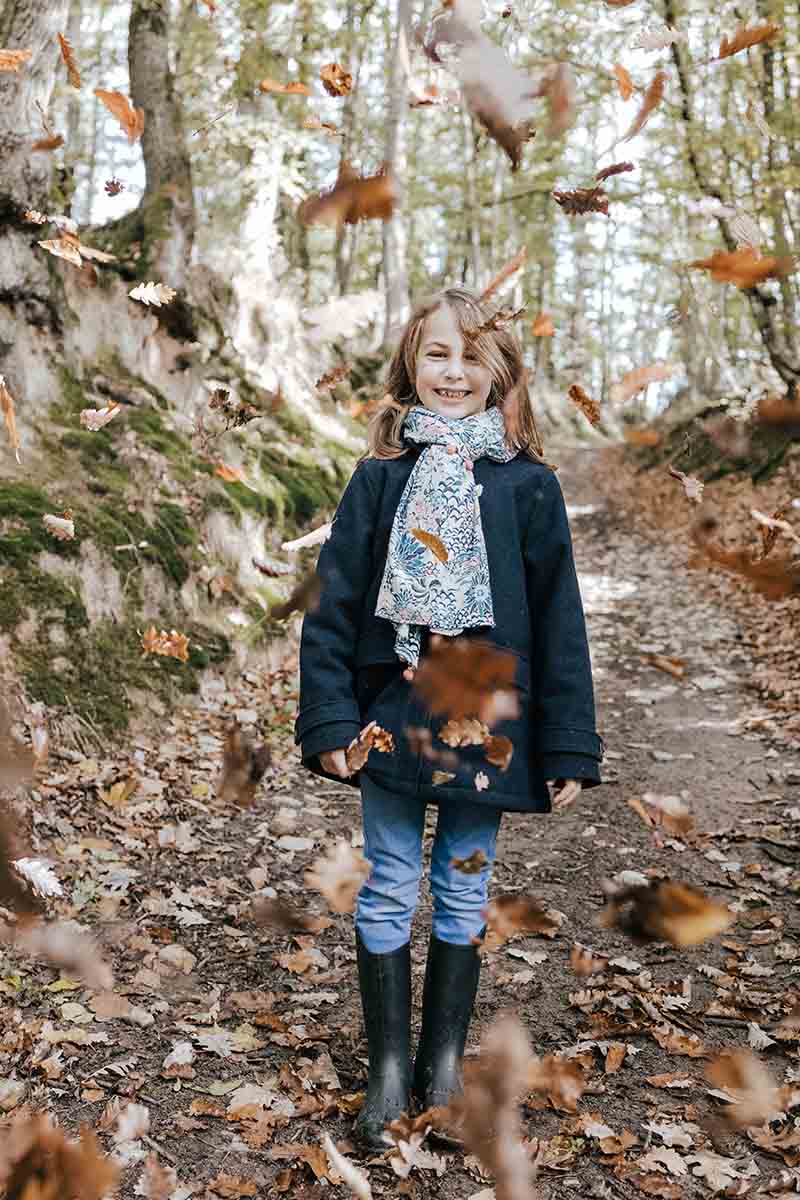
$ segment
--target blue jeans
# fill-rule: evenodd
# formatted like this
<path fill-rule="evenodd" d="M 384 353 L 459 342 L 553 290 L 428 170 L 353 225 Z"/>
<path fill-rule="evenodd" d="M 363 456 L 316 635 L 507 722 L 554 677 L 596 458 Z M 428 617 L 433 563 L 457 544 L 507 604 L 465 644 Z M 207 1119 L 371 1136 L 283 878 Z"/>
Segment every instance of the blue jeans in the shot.
<path fill-rule="evenodd" d="M 398 949 L 410 941 L 411 923 L 417 903 L 422 869 L 422 847 L 427 801 L 390 792 L 362 774 L 360 778 L 365 856 L 373 865 L 372 873 L 358 895 L 355 923 L 362 940 L 370 953 L 387 953 Z M 485 905 L 502 811 L 483 804 L 442 802 L 439 806 L 436 833 L 432 851 L 431 882 L 434 904 L 432 932 L 439 940 L 464 946 L 481 931 L 486 921 L 480 912 Z M 489 862 L 479 874 L 466 874 L 450 867 L 452 858 L 466 858 L 477 849 L 482 850 Z"/>

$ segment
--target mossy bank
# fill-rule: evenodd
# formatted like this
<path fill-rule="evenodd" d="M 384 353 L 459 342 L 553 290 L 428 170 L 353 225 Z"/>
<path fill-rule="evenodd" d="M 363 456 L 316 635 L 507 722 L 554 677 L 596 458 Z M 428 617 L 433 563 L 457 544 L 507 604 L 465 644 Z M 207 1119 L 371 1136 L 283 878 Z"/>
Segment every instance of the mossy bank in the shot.
<path fill-rule="evenodd" d="M 182 694 L 196 691 L 203 669 L 228 663 L 244 640 L 250 654 L 283 629 L 269 614 L 270 605 L 282 602 L 316 558 L 317 547 L 296 555 L 297 574 L 271 577 L 254 567 L 253 558 L 288 560 L 279 544 L 330 518 L 353 467 L 354 455 L 335 442 L 320 444 L 299 414 L 280 411 L 225 435 L 226 452 L 241 462 L 246 483 L 224 481 L 177 420 L 165 395 L 109 357 L 87 369 L 81 378 L 62 365 L 57 368 L 61 386 L 37 432 L 36 455 L 0 479 L 0 639 L 29 699 L 74 714 L 100 734 L 122 731 L 143 701 L 166 709 Z M 98 376 L 137 397 L 96 433 L 82 427 L 79 413 L 102 402 L 95 390 Z M 142 634 L 150 625 L 188 635 L 188 661 L 142 653 Z M 74 521 L 75 539 L 61 540 L 48 531 L 42 518 L 67 511 Z"/>

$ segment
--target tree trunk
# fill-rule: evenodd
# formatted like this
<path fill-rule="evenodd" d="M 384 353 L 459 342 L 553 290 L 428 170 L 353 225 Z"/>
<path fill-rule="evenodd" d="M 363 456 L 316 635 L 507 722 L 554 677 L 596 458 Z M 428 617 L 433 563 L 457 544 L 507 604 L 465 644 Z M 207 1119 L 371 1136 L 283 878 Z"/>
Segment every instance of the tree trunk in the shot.
<path fill-rule="evenodd" d="M 196 221 L 190 160 L 186 145 L 180 105 L 169 60 L 170 0 L 133 0 L 130 17 L 128 52 L 132 105 L 144 110 L 145 119 L 142 143 L 146 173 L 146 183 L 142 206 L 149 268 L 159 280 L 177 288 L 185 285 L 195 232 Z"/>
<path fill-rule="evenodd" d="M 24 209 L 47 210 L 52 170 L 52 157 L 50 152 L 30 152 L 31 143 L 44 135 L 37 101 L 46 113 L 50 103 L 57 65 L 60 59 L 56 34 L 66 28 L 69 0 L 52 0 L 47 5 L 38 0 L 7 0 L 0 10 L 0 46 L 5 49 L 32 50 L 32 55 L 18 71 L 0 72 L 0 223 L 18 223 Z"/>
<path fill-rule="evenodd" d="M 385 299 L 385 316 L 383 336 L 383 346 L 389 348 L 397 338 L 409 314 L 409 294 L 406 255 L 405 205 L 401 194 L 391 218 L 382 224 L 383 272 Z M 402 40 L 408 45 L 410 22 L 410 0 L 397 0 L 397 30 L 393 48 L 391 48 L 391 15 L 388 20 L 389 69 L 387 87 L 387 115 L 384 159 L 402 188 L 405 174 L 404 124 L 407 92 L 405 75 L 401 66 Z"/>
<path fill-rule="evenodd" d="M 745 291 L 752 315 L 774 370 L 785 383 L 790 394 L 795 394 L 800 384 L 800 363 L 786 347 L 786 342 L 778 327 L 775 301 L 761 284 Z M 680 43 L 675 42 L 669 47 L 678 77 L 681 97 L 681 116 L 684 124 L 689 165 L 696 182 L 702 193 L 724 203 L 724 198 L 719 189 L 707 176 L 701 158 L 702 137 L 698 133 L 688 75 Z M 664 0 L 664 17 L 668 27 L 678 27 L 680 22 L 675 0 Z M 727 250 L 732 252 L 737 246 L 725 218 L 716 218 Z"/>
<path fill-rule="evenodd" d="M 32 231 L 36 228 L 22 218 L 28 208 L 48 212 L 53 162 L 50 152 L 32 152 L 29 145 L 44 133 L 37 101 L 45 113 L 49 109 L 59 55 L 56 33 L 65 28 L 69 0 L 42 5 L 39 0 L 7 0 L 0 12 L 0 45 L 5 49 L 32 49 L 32 56 L 17 72 L 0 72 L 0 368 L 12 393 L 23 384 L 27 361 L 27 323 L 41 329 L 61 330 L 59 306 L 52 299 L 46 251 L 36 247 Z"/>

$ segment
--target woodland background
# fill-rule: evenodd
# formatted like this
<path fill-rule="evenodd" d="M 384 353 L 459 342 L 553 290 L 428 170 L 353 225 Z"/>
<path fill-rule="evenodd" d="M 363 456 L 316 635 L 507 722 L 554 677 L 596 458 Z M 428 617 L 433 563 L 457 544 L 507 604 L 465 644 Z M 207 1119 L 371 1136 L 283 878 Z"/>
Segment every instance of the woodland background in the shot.
<path fill-rule="evenodd" d="M 782 3 L 457 2 L 455 9 L 410 0 L 282 4 L 251 0 L 0 0 L 0 579 L 0 698 L 16 700 L 0 718 L 0 788 L 16 796 L 0 813 L 0 905 L 0 1021 L 0 1191 L 102 1197 L 122 1171 L 121 1196 L 165 1197 L 354 1194 L 468 1200 L 798 1195 L 800 1188 L 800 942 L 797 935 L 800 714 L 798 292 L 800 10 Z M 522 814 L 503 821 L 490 914 L 518 944 L 489 952 L 470 1051 L 483 1036 L 490 1072 L 475 1090 L 470 1155 L 434 1155 L 405 1118 L 390 1156 L 369 1165 L 369 1184 L 334 1155 L 358 1153 L 350 1138 L 366 1075 L 350 916 L 365 865 L 354 790 L 307 777 L 291 741 L 297 698 L 297 634 L 324 528 L 352 471 L 398 329 L 417 297 L 454 282 L 487 292 L 521 335 L 547 457 L 562 465 L 591 637 L 601 729 L 609 734 L 602 788 L 543 828 Z M 483 50 L 461 97 L 452 71 L 431 61 L 431 37 L 450 21 Z M 521 77 L 535 94 L 527 141 L 499 117 L 519 107 Z M 716 529 L 716 554 L 699 554 L 695 536 L 704 486 Z M 415 992 L 421 989 L 430 894 L 424 893 L 413 949 Z M 64 1138 L 85 1123 L 113 1142 L 113 1163 L 92 1135 L 66 1152 Z M 364 219 L 319 221 L 355 196 Z M 608 879 L 634 896 L 606 907 Z M 509 901 L 527 911 L 522 925 L 503 917 Z M 385 213 L 390 174 L 399 191 Z M 518 1022 L 493 1023 L 511 1005 Z"/>
<path fill-rule="evenodd" d="M 560 70 L 562 119 L 540 87 L 516 168 L 472 95 L 421 49 L 444 10 L 406 0 L 320 5 L 249 0 L 5 1 L 0 8 L 0 49 L 32 52 L 0 75 L 0 362 L 22 449 L 0 449 L 0 621 L 7 667 L 31 697 L 65 713 L 86 735 L 125 725 L 140 699 L 195 686 L 197 671 L 273 652 L 299 568 L 313 566 L 314 547 L 286 556 L 281 543 L 330 517 L 364 439 L 365 417 L 382 393 L 381 374 L 410 304 L 435 287 L 459 282 L 480 291 L 508 264 L 517 264 L 493 295 L 517 317 L 544 437 L 661 443 L 630 452 L 652 463 L 684 453 L 683 471 L 721 457 L 694 417 L 722 412 L 744 429 L 764 397 L 792 397 L 800 371 L 797 325 L 799 274 L 789 269 L 746 289 L 692 264 L 745 245 L 792 265 L 800 219 L 797 97 L 800 86 L 800 13 L 778 0 L 748 5 L 541 3 L 463 0 L 457 16 L 477 27 L 534 86 Z M 388 164 L 399 186 L 392 218 L 323 224 L 302 219 L 301 202 L 333 187 L 342 164 L 367 177 Z M 770 474 L 797 431 L 782 427 L 709 469 Z M 141 635 L 147 627 L 181 630 L 189 640 L 187 662 L 141 660 Z M 595 185 L 598 170 L 627 164 L 605 182 L 605 212 L 553 197 Z M 143 127 L 128 133 L 95 91 L 119 91 L 142 116 Z M 39 244 L 72 229 L 85 251 L 70 262 Z M 770 35 L 719 58 L 723 36 L 767 26 Z M 117 401 L 122 411 L 98 432 L 81 423 L 81 412 Z M 129 296 L 141 282 L 171 287 L 175 298 L 158 307 Z M 664 92 L 634 136 L 624 137 L 660 72 Z M 73 514 L 75 539 L 60 539 L 42 525 L 43 515 Z M 492 62 L 478 90 L 501 93 L 504 71 Z M 330 63 L 352 77 L 336 88 L 322 83 Z M 218 389 L 228 391 L 227 408 L 208 411 Z M 572 402 L 576 386 L 596 409 Z"/>

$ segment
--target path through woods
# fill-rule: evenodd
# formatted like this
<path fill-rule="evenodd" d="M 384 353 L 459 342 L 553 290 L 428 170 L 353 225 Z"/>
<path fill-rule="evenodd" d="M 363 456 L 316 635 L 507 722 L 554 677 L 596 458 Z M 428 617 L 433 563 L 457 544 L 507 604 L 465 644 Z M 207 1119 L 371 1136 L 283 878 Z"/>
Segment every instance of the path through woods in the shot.
<path fill-rule="evenodd" d="M 522 1018 L 538 1053 L 579 1053 L 589 1082 L 573 1113 L 530 1102 L 523 1111 L 525 1135 L 539 1140 L 538 1196 L 708 1196 L 742 1178 L 755 1185 L 800 1158 L 785 1126 L 759 1134 L 762 1144 L 707 1123 L 725 1104 L 707 1093 L 702 1052 L 754 1044 L 777 1082 L 796 1079 L 797 1041 L 771 1040 L 780 1017 L 797 1002 L 798 923 L 793 882 L 800 878 L 793 828 L 800 803 L 800 753 L 775 748 L 747 721 L 758 705 L 746 686 L 751 667 L 734 617 L 721 611 L 697 572 L 685 571 L 679 551 L 633 534 L 622 514 L 609 509 L 594 479 L 598 451 L 548 447 L 567 497 L 593 657 L 599 729 L 605 740 L 604 783 L 558 817 L 505 816 L 491 892 L 527 890 L 566 917 L 553 937 L 521 936 L 487 956 L 470 1041 L 471 1053 L 496 1013 L 509 1007 Z M 0 1074 L 31 1082 L 27 1098 L 74 1131 L 80 1121 L 111 1129 L 116 1105 L 133 1100 L 149 1109 L 149 1134 L 118 1148 L 126 1168 L 119 1194 L 132 1197 L 149 1152 L 176 1170 L 181 1193 L 235 1195 L 345 1196 L 323 1182 L 328 1164 L 318 1145 L 324 1131 L 361 1162 L 348 1136 L 366 1074 L 350 917 L 327 913 L 323 899 L 304 885 L 304 871 L 336 835 L 359 846 L 357 793 L 350 787 L 317 780 L 301 769 L 292 740 L 296 655 L 271 697 L 256 677 L 242 679 L 235 692 L 209 691 L 195 706 L 176 710 L 159 737 L 108 752 L 106 760 L 52 758 L 35 807 L 39 850 L 50 853 L 71 902 L 52 906 L 99 932 L 115 972 L 115 1001 L 77 986 L 60 988 L 57 969 L 6 956 Z M 690 881 L 738 910 L 738 922 L 721 937 L 686 950 L 639 944 L 593 925 L 603 902 L 601 883 L 624 869 Z M 231 812 L 214 801 L 225 721 L 232 715 L 270 728 L 274 757 L 252 810 Z M 475 1158 L 449 1153 L 400 1179 L 386 1162 L 368 1167 L 374 1194 L 467 1198 L 492 1194 Z M 254 927 L 246 912 L 257 887 L 330 920 L 324 930 L 294 935 Z M 648 792 L 684 798 L 700 836 L 680 838 L 649 827 L 627 802 Z M 576 941 L 613 958 L 605 976 L 588 982 L 571 972 L 570 951 Z M 431 909 L 426 887 L 415 927 L 415 1004 L 419 999 Z M 648 650 L 687 659 L 687 679 L 678 680 L 640 660 Z M 108 803 L 98 795 L 136 772 L 142 781 L 131 799 Z M 170 1070 L 161 1066 L 177 1042 L 189 1043 Z M 644 1153 L 646 1183 L 629 1174 Z"/>

